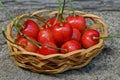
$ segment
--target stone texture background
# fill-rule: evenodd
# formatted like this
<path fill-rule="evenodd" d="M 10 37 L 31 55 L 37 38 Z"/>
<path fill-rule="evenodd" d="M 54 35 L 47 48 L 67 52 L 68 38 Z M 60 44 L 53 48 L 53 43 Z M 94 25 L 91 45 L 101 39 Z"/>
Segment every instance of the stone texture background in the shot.
<path fill-rule="evenodd" d="M 74 7 L 80 9 L 91 9 L 94 10 L 92 9 L 97 10 L 120 10 L 120 6 L 119 6 L 120 4 L 120 0 L 73 0 L 73 4 L 75 4 Z M 24 5 L 29 4 L 36 5 L 32 7 L 37 8 L 38 8 L 39 5 L 39 9 L 44 8 L 53 8 L 51 9 L 56 8 L 57 4 L 56 5 L 57 1 L 58 0 L 43 0 L 45 1 L 41 0 L 3 0 L 4 3 L 14 2 L 15 3 L 14 6 L 17 2 L 20 6 L 20 4 Z M 67 2 L 70 0 L 66 0 Z M 23 5 L 22 8 L 24 7 Z M 67 6 L 69 6 L 68 4 Z M 50 3 L 52 4 L 49 4 Z"/>
<path fill-rule="evenodd" d="M 9 54 L 9 52 L 7 48 L 6 42 L 1 33 L 0 31 L 0 79 L 1 80 L 120 80 L 120 43 L 119 39 L 106 39 L 106 45 L 105 49 L 86 66 L 80 69 L 75 70 L 67 71 L 63 73 L 55 75 L 50 75 L 35 73 L 22 69 L 15 65 L 12 58 Z M 101 17 L 108 27 L 109 34 L 112 35 L 120 35 L 120 0 L 75 0 L 73 1 L 74 5 L 74 8 L 80 10 L 81 10 L 97 15 Z M 57 0 L 3 0 L 3 2 L 5 6 L 12 15 L 14 17 L 18 15 L 20 15 L 24 13 L 31 13 L 37 10 L 42 9 L 56 9 L 58 5 L 56 4 L 57 2 Z M 1 31 L 1 27 L 6 27 L 6 26 L 10 21 L 9 17 L 3 12 L 2 7 L 0 7 L 0 29 Z M 69 0 L 67 0 L 66 9 L 70 9 L 68 3 Z"/>

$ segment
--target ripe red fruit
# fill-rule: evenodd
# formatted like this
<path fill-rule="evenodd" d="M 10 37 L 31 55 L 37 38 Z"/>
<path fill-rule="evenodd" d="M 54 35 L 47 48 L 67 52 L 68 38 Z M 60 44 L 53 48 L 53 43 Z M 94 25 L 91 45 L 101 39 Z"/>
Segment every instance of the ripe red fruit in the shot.
<path fill-rule="evenodd" d="M 81 32 L 85 30 L 86 24 L 85 18 L 82 16 L 68 16 L 66 19 L 67 21 L 72 27 L 77 29 Z"/>
<path fill-rule="evenodd" d="M 42 55 L 50 55 L 50 54 L 55 54 L 58 53 L 57 46 L 53 42 L 46 42 L 45 44 L 48 45 L 48 46 L 43 46 L 41 48 L 39 48 L 39 50 L 37 51 L 39 54 L 42 54 Z M 50 48 L 50 47 L 48 47 L 48 46 L 54 47 L 54 48 Z M 55 48 L 56 48 L 56 49 Z"/>
<path fill-rule="evenodd" d="M 99 43 L 99 39 L 94 39 L 94 37 L 99 37 L 99 32 L 96 30 L 91 29 L 87 30 L 83 33 L 82 38 L 81 40 L 84 47 L 87 48 L 91 47 L 98 43 Z"/>
<path fill-rule="evenodd" d="M 24 25 L 24 28 L 20 30 L 22 33 L 29 37 L 32 37 L 36 39 L 39 31 L 39 27 L 37 23 L 32 20 L 26 20 L 23 25 Z"/>
<path fill-rule="evenodd" d="M 41 43 L 45 43 L 51 41 L 49 42 L 54 42 L 54 40 L 52 32 L 49 28 L 41 30 L 40 30 L 38 34 L 38 41 Z"/>
<path fill-rule="evenodd" d="M 73 30 L 69 23 L 65 22 L 61 23 L 59 23 L 54 25 L 51 30 L 52 30 L 54 39 L 57 43 L 61 43 L 60 44 L 65 42 L 71 39 L 72 37 Z"/>
<path fill-rule="evenodd" d="M 30 42 L 26 39 L 22 37 L 18 39 L 17 42 L 19 44 L 24 46 L 22 46 L 26 51 L 31 52 L 37 52 L 37 51 L 39 48 L 37 46 Z M 32 41 L 33 40 L 35 39 L 31 37 Z"/>
<path fill-rule="evenodd" d="M 76 41 L 81 42 L 81 34 L 78 29 L 74 28 L 73 27 L 73 31 L 72 38 L 74 40 L 78 40 Z"/>
<path fill-rule="evenodd" d="M 65 54 L 66 53 L 80 49 L 82 49 L 82 48 L 79 42 L 75 40 L 70 40 L 66 42 L 62 45 L 62 47 L 60 48 L 65 49 L 66 49 L 66 51 L 62 50 L 61 52 Z"/>
<path fill-rule="evenodd" d="M 58 23 L 60 23 L 60 19 L 56 20 L 56 16 L 54 17 L 53 17 L 48 20 L 47 19 L 47 24 L 43 27 L 45 28 L 49 28 L 48 24 L 49 25 L 52 25 L 50 27 Z"/>
<path fill-rule="evenodd" d="M 58 20 L 56 19 L 56 16 L 49 19 L 47 22 L 52 25 L 54 25 L 55 24 L 55 21 L 56 21 L 56 23 L 60 23 L 60 21 L 58 17 Z M 56 20 L 57 20 L 57 21 Z"/>

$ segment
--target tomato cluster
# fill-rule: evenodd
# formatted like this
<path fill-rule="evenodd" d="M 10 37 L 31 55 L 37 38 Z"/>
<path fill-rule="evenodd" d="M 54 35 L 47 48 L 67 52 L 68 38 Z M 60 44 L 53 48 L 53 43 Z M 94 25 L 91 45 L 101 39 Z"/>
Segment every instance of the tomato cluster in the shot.
<path fill-rule="evenodd" d="M 24 46 L 22 46 L 26 51 L 33 52 L 44 55 L 56 54 L 61 53 L 61 54 L 65 54 L 69 52 L 76 51 L 74 50 L 86 49 L 93 46 L 98 43 L 99 43 L 99 39 L 95 39 L 96 37 L 98 38 L 99 36 L 99 32 L 97 30 L 91 29 L 87 29 L 86 26 L 86 21 L 84 17 L 79 15 L 75 15 L 77 16 L 67 16 L 64 21 L 62 21 L 58 18 L 57 20 L 56 17 L 53 17 L 47 20 L 46 23 L 42 26 L 42 30 L 39 26 L 34 20 L 30 19 L 27 20 L 23 22 L 24 28 L 19 30 L 21 31 L 20 32 L 24 34 L 34 41 L 39 43 L 41 44 L 40 47 L 36 46 L 35 44 L 30 42 L 29 40 L 24 37 L 23 37 L 20 35 L 18 35 L 17 43 Z M 49 24 L 50 26 L 46 25 Z"/>

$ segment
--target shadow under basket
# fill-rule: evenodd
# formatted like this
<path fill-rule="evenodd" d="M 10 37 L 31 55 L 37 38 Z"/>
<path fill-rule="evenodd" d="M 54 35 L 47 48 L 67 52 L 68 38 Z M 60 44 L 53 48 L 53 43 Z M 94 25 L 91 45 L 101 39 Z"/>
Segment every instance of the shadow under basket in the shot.
<path fill-rule="evenodd" d="M 11 43 L 8 40 L 7 43 L 10 50 L 10 53 L 14 60 L 15 64 L 21 67 L 32 71 L 35 72 L 41 73 L 54 74 L 60 73 L 68 70 L 77 69 L 86 66 L 95 56 L 99 54 L 104 47 L 104 45 L 105 39 L 100 39 L 98 44 L 95 45 L 87 49 L 75 50 L 77 51 L 70 52 L 66 54 L 59 53 L 57 54 L 48 55 L 46 56 L 38 54 L 32 52 L 28 52 L 21 47 L 15 44 Z M 107 28 L 103 21 L 97 16 L 92 14 L 84 13 L 86 12 L 78 11 L 76 9 L 75 13 L 76 15 L 80 15 L 85 17 L 86 21 L 87 28 L 92 29 L 97 29 L 100 33 L 100 37 L 104 37 L 108 35 Z M 23 17 L 25 15 L 34 16 L 39 21 L 40 19 L 44 19 L 45 20 L 50 18 L 54 16 L 58 13 L 58 11 L 46 10 L 40 10 L 30 14 L 24 14 L 20 16 L 16 17 L 16 19 L 19 18 Z M 14 42 L 15 40 L 15 35 L 12 34 L 13 29 L 12 29 L 14 25 L 13 24 L 13 20 L 9 25 L 8 23 L 6 34 L 8 39 Z M 64 10 L 64 14 L 65 16 L 72 15 L 72 11 L 68 10 Z"/>

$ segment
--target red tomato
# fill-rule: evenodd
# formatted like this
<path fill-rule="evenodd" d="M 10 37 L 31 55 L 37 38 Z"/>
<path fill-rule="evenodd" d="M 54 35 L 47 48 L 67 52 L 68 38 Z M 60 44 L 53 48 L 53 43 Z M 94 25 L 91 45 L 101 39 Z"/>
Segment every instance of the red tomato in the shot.
<path fill-rule="evenodd" d="M 78 29 L 74 28 L 73 27 L 73 31 L 72 38 L 74 40 L 78 40 L 76 41 L 81 42 L 81 34 Z"/>
<path fill-rule="evenodd" d="M 60 48 L 65 49 L 66 49 L 66 51 L 62 50 L 61 52 L 65 54 L 66 53 L 74 51 L 79 49 L 83 49 L 82 48 L 79 42 L 75 40 L 71 40 L 66 42 L 62 45 L 62 47 Z"/>
<path fill-rule="evenodd" d="M 84 47 L 87 48 L 91 47 L 99 43 L 99 39 L 94 39 L 94 37 L 99 37 L 99 32 L 96 30 L 90 29 L 88 30 L 87 30 L 83 33 L 82 38 L 81 40 Z"/>
<path fill-rule="evenodd" d="M 72 27 L 77 29 L 81 32 L 85 30 L 86 24 L 85 18 L 82 16 L 68 16 L 66 19 L 67 21 Z"/>
<path fill-rule="evenodd" d="M 38 34 L 38 40 L 40 43 L 44 43 L 49 42 L 49 41 L 54 42 L 54 40 L 52 32 L 49 28 L 41 30 L 40 30 Z"/>
<path fill-rule="evenodd" d="M 18 39 L 17 42 L 19 44 L 24 46 L 22 46 L 26 51 L 31 52 L 37 52 L 38 48 L 38 47 L 33 44 L 26 39 L 22 37 Z M 33 38 L 30 39 L 35 40 Z"/>
<path fill-rule="evenodd" d="M 51 18 L 47 21 L 47 23 L 44 27 L 44 28 L 48 28 L 58 23 L 60 23 L 60 19 L 56 20 L 56 16 Z M 48 24 L 52 25 L 50 26 L 46 25 Z"/>
<path fill-rule="evenodd" d="M 52 30 L 54 39 L 56 42 L 60 44 L 65 42 L 71 39 L 72 37 L 73 30 L 69 23 L 65 22 L 61 23 L 62 24 L 59 23 L 54 25 L 51 30 Z"/>
<path fill-rule="evenodd" d="M 39 31 L 39 27 L 37 23 L 32 20 L 26 20 L 24 23 L 24 27 L 26 27 L 20 30 L 21 32 L 29 37 L 32 37 L 36 39 Z"/>
<path fill-rule="evenodd" d="M 49 45 L 47 46 L 43 46 L 40 48 L 39 49 L 37 52 L 40 54 L 45 55 L 55 54 L 58 53 L 57 46 L 52 42 L 47 42 L 44 44 Z M 47 47 L 49 46 L 53 47 L 54 47 L 54 48 Z M 53 49 L 55 48 L 56 48 L 57 49 Z"/>

